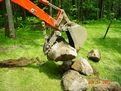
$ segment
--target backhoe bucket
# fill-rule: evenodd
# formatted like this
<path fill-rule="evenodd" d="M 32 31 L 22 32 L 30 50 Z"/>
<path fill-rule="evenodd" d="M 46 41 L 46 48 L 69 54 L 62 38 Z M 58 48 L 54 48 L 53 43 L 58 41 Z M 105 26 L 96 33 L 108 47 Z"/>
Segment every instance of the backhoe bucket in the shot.
<path fill-rule="evenodd" d="M 68 37 L 69 41 L 69 44 L 73 47 L 78 51 L 79 51 L 80 47 L 82 47 L 83 44 L 87 37 L 87 31 L 86 33 L 85 28 L 75 23 L 73 23 L 68 29 L 68 31 L 66 33 Z"/>

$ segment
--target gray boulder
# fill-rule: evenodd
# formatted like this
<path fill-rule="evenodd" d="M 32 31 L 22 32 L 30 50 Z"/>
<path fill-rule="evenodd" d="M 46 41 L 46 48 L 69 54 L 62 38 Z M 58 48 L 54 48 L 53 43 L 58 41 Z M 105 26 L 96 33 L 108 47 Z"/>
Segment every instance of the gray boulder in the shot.
<path fill-rule="evenodd" d="M 99 50 L 98 49 L 94 49 L 89 52 L 87 57 L 92 60 L 96 62 L 98 62 L 101 58 L 101 54 Z"/>
<path fill-rule="evenodd" d="M 90 75 L 93 74 L 93 69 L 86 59 L 82 58 L 80 60 L 76 60 L 72 65 L 71 68 L 77 71 L 86 75 Z"/>
<path fill-rule="evenodd" d="M 84 78 L 83 78 L 81 74 L 80 75 L 77 71 L 71 70 L 68 71 L 63 75 L 62 80 L 62 84 L 64 87 L 64 91 L 86 91 L 88 85 L 88 81 Z"/>
<path fill-rule="evenodd" d="M 56 61 L 66 61 L 74 59 L 77 55 L 77 53 L 76 49 L 72 47 L 62 38 L 60 38 L 60 40 L 59 38 L 51 48 L 47 54 L 48 59 Z"/>
<path fill-rule="evenodd" d="M 70 61 L 63 61 L 63 63 L 60 67 L 61 72 L 64 73 L 69 70 L 70 70 L 72 63 L 73 63 L 72 60 L 68 60 Z"/>

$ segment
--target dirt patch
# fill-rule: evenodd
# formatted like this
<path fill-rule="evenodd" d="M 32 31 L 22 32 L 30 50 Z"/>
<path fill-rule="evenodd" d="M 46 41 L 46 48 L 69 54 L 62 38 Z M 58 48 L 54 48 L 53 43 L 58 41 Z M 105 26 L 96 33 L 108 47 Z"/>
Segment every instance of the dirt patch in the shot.
<path fill-rule="evenodd" d="M 0 48 L 0 52 L 3 52 L 7 50 L 6 48 Z"/>
<path fill-rule="evenodd" d="M 13 45 L 15 46 L 12 46 L 4 48 L 5 47 L 0 47 L 0 52 L 4 52 L 11 51 L 15 50 L 19 48 L 23 48 L 23 46 L 19 46 Z"/>
<path fill-rule="evenodd" d="M 39 59 L 38 57 L 33 59 L 28 59 L 24 57 L 22 57 L 18 59 L 11 59 L 0 61 L 0 67 L 24 67 L 31 64 L 35 63 L 38 64 L 42 63 Z"/>

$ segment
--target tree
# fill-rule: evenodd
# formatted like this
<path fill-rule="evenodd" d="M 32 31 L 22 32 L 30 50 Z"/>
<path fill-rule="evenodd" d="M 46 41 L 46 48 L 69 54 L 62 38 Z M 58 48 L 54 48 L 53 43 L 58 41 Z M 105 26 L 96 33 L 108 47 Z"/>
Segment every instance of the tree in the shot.
<path fill-rule="evenodd" d="M 83 6 L 84 0 L 78 0 L 77 2 L 76 0 L 77 6 L 77 10 L 78 20 L 79 20 L 83 21 L 84 19 L 84 11 L 83 13 L 84 9 Z M 73 3 L 74 3 L 74 2 L 73 1 Z"/>
<path fill-rule="evenodd" d="M 62 5 L 62 0 L 57 1 L 60 3 L 58 5 L 61 9 Z"/>
<path fill-rule="evenodd" d="M 51 6 L 49 11 L 51 16 L 53 15 L 52 7 Z M 54 2 L 52 1 L 54 0 L 50 0 L 50 3 Z"/>
<path fill-rule="evenodd" d="M 98 17 L 99 19 L 103 17 L 103 10 L 104 0 L 98 0 L 98 5 L 99 11 L 98 15 L 99 13 Z"/>
<path fill-rule="evenodd" d="M 5 0 L 5 5 L 7 14 L 6 15 L 6 25 L 7 23 L 5 31 L 5 35 L 11 38 L 15 38 L 16 37 L 14 25 L 13 17 L 11 4 L 10 0 Z"/>
<path fill-rule="evenodd" d="M 72 5 L 75 5 L 75 0 L 72 0 Z"/>

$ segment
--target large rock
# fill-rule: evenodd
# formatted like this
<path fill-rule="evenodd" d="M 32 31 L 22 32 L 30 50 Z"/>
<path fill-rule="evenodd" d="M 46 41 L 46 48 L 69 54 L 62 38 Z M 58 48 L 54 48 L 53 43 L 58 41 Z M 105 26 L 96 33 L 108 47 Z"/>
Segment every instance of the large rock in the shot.
<path fill-rule="evenodd" d="M 52 46 L 47 55 L 48 58 L 55 61 L 66 61 L 74 59 L 77 55 L 76 49 L 75 49 L 68 44 L 63 38 L 59 38 L 59 40 L 58 38 L 53 46 Z"/>
<path fill-rule="evenodd" d="M 119 83 L 115 82 L 111 82 L 110 84 L 99 84 L 92 87 L 91 91 L 121 91 L 121 87 L 120 87 Z"/>
<path fill-rule="evenodd" d="M 77 71 L 86 75 L 90 75 L 93 74 L 93 69 L 86 59 L 82 58 L 80 60 L 76 60 L 72 65 L 71 68 Z"/>
<path fill-rule="evenodd" d="M 71 67 L 71 66 L 73 62 L 71 61 L 73 60 L 68 60 L 70 61 L 64 61 L 62 65 L 60 67 L 61 72 L 64 73 L 72 68 Z"/>
<path fill-rule="evenodd" d="M 67 71 L 63 76 L 62 79 L 62 83 L 64 87 L 64 91 L 86 91 L 88 85 L 88 81 L 84 78 L 83 78 L 81 74 L 80 75 L 77 71 L 71 70 Z"/>
<path fill-rule="evenodd" d="M 99 50 L 98 49 L 94 49 L 89 52 L 87 57 L 92 60 L 96 62 L 98 62 L 101 58 L 101 54 Z"/>

